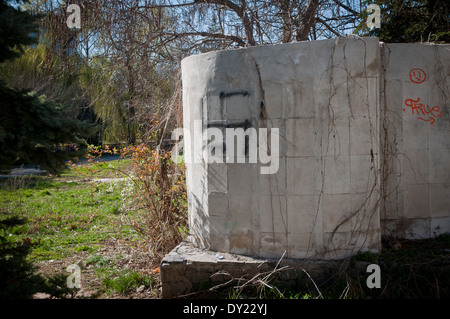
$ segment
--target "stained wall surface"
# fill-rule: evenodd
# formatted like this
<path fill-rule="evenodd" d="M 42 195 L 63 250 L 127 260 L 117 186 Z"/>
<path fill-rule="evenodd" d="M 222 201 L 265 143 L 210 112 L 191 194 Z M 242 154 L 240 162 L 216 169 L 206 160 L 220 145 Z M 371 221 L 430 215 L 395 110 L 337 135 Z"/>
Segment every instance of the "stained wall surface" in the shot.
<path fill-rule="evenodd" d="M 450 83 L 450 45 L 410 44 L 382 44 L 381 49 L 381 69 L 382 77 L 380 94 L 382 121 L 382 148 L 384 156 L 383 165 L 383 204 L 381 210 L 381 218 L 383 235 L 414 239 L 429 238 L 450 231 L 450 120 L 449 115 Z"/>
<path fill-rule="evenodd" d="M 224 252 L 271 257 L 306 258 L 337 259 L 349 256 L 361 250 L 379 251 L 380 247 L 381 168 L 380 107 L 380 46 L 377 38 L 347 39 L 315 41 L 214 52 L 188 57 L 182 61 L 185 153 L 191 240 L 198 247 Z M 253 138 L 246 137 L 244 151 L 240 156 L 230 156 L 230 139 L 217 137 L 220 131 L 225 137 L 228 128 L 247 130 L 253 128 L 257 131 L 257 149 L 276 156 L 278 169 L 272 174 L 262 174 L 261 169 L 269 166 L 259 155 L 256 162 L 251 160 Z M 268 128 L 268 142 L 264 140 L 260 128 Z M 223 163 L 216 159 L 218 149 L 223 149 Z M 273 144 L 279 140 L 279 150 Z"/>

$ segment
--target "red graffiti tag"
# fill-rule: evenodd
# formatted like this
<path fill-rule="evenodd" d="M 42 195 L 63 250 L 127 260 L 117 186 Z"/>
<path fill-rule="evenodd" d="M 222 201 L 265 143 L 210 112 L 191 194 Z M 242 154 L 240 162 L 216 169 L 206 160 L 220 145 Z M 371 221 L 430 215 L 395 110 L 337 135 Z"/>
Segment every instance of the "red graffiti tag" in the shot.
<path fill-rule="evenodd" d="M 442 114 L 442 112 L 438 106 L 429 107 L 428 105 L 425 106 L 424 104 L 420 103 L 420 98 L 417 98 L 417 100 L 411 99 L 406 99 L 405 101 L 405 105 L 411 108 L 412 114 L 414 115 L 416 114 L 420 116 L 418 118 L 418 119 L 429 122 L 432 122 L 429 124 L 434 124 L 436 118 L 440 117 Z M 428 116 L 428 118 L 423 118 L 419 115 L 425 116 Z M 403 109 L 404 113 L 406 110 L 404 107 Z"/>
<path fill-rule="evenodd" d="M 426 74 L 423 70 L 418 68 L 415 68 L 411 70 L 409 74 L 410 76 L 410 80 L 414 83 L 418 84 L 423 83 L 426 79 Z"/>

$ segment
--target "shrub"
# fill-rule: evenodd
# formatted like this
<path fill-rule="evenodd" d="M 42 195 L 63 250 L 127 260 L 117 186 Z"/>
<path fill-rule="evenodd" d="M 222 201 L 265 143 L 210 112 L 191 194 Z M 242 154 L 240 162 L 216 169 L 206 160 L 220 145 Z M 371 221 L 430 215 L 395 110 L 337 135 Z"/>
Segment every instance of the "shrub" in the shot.
<path fill-rule="evenodd" d="M 135 228 L 148 239 L 148 246 L 150 251 L 157 262 L 180 242 L 184 239 L 188 229 L 187 208 L 185 177 L 185 168 L 183 164 L 176 164 L 172 160 L 169 152 L 153 150 L 143 144 L 138 146 L 130 146 L 122 151 L 122 156 L 131 158 L 133 175 L 132 176 L 133 185 L 132 190 L 133 201 L 136 208 L 141 208 L 145 210 L 144 225 L 134 224 Z"/>

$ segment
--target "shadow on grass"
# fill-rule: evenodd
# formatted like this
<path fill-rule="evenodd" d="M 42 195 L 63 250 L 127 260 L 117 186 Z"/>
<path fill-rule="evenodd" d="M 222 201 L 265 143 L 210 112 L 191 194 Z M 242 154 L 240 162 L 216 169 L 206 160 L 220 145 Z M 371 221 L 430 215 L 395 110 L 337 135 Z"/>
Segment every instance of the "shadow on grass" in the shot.
<path fill-rule="evenodd" d="M 15 228 L 26 224 L 27 220 L 6 212 L 0 212 L 0 299 L 23 299 L 32 298 L 35 293 L 45 293 L 53 297 L 62 298 L 72 295 L 73 289 L 68 288 L 66 284 L 67 275 L 45 276 L 36 273 L 36 268 L 31 262 L 27 260 L 27 256 L 30 252 L 32 247 L 31 241 L 27 238 L 19 240 L 11 238 L 17 238 L 9 234 L 15 233 Z"/>

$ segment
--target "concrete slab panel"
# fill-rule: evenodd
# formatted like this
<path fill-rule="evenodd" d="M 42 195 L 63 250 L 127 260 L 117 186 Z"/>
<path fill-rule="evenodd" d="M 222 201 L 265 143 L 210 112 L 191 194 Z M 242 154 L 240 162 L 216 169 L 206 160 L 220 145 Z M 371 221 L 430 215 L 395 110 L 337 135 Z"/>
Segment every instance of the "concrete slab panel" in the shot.
<path fill-rule="evenodd" d="M 315 238 L 314 234 L 308 233 L 288 233 L 288 258 L 300 258 L 302 259 L 307 258 L 312 258 L 316 257 L 316 245 Z"/>
<path fill-rule="evenodd" d="M 275 258 L 280 256 L 280 251 L 284 252 L 285 250 L 287 253 L 287 233 L 282 233 L 274 232 L 260 232 L 260 246 L 259 255 L 262 257 L 271 258 Z"/>
<path fill-rule="evenodd" d="M 304 119 L 286 119 L 286 134 L 287 152 L 287 156 L 315 156 L 315 145 L 318 141 L 317 133 L 317 129 L 315 127 L 315 118 L 308 118 Z"/>
<path fill-rule="evenodd" d="M 445 234 L 450 232 L 450 218 L 448 215 L 444 217 L 431 218 L 430 221 L 430 236 L 435 237 L 436 237 L 440 235 Z"/>
<path fill-rule="evenodd" d="M 287 233 L 288 224 L 286 202 L 286 196 L 259 196 L 259 207 L 258 211 L 259 215 L 259 228 L 261 232 L 280 232 Z"/>
<path fill-rule="evenodd" d="M 377 149 L 377 140 L 375 137 L 376 130 L 375 123 L 377 122 L 371 122 L 366 118 L 355 118 L 350 120 L 350 154 L 353 155 L 371 154 L 372 151 Z"/>
<path fill-rule="evenodd" d="M 411 184 L 409 185 L 404 185 L 404 216 L 409 219 L 416 218 L 429 218 L 429 186 L 426 184 Z"/>
<path fill-rule="evenodd" d="M 324 176 L 324 187 L 323 192 L 326 194 L 350 194 L 350 156 L 328 156 L 323 158 L 323 165 L 322 169 Z"/>
<path fill-rule="evenodd" d="M 345 194 L 338 194 L 334 195 L 323 195 L 323 226 L 324 232 L 334 232 L 332 231 L 346 232 L 351 230 L 351 195 Z"/>
<path fill-rule="evenodd" d="M 315 107 L 314 94 L 312 94 L 314 87 L 314 83 L 311 81 L 302 82 L 298 81 L 293 81 L 287 83 L 283 85 L 283 92 L 284 118 L 311 118 L 315 116 Z"/>
<path fill-rule="evenodd" d="M 316 192 L 316 177 L 320 162 L 318 164 L 316 157 L 301 157 L 291 158 L 286 158 L 287 192 L 288 195 L 314 195 Z"/>
<path fill-rule="evenodd" d="M 433 218 L 442 217 L 446 217 L 450 216 L 450 183 L 443 183 L 439 184 L 430 184 L 429 187 L 430 211 L 430 217 Z"/>
<path fill-rule="evenodd" d="M 354 155 L 350 157 L 350 193 L 354 194 L 361 193 L 367 194 L 375 187 L 376 187 L 375 183 L 377 171 L 376 173 L 373 160 L 370 155 Z"/>
<path fill-rule="evenodd" d="M 288 231 L 290 234 L 297 233 L 310 233 L 314 231 L 315 225 L 317 221 L 317 214 L 319 214 L 319 197 L 314 195 L 312 196 L 287 196 L 288 227 Z"/>
<path fill-rule="evenodd" d="M 450 149 L 435 149 L 430 151 L 429 174 L 430 174 L 429 181 L 431 183 L 447 183 L 450 179 Z"/>
<path fill-rule="evenodd" d="M 404 183 L 409 184 L 427 184 L 429 181 L 429 149 L 406 149 L 402 154 L 402 179 Z"/>

